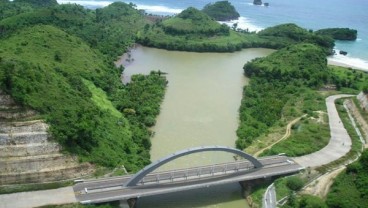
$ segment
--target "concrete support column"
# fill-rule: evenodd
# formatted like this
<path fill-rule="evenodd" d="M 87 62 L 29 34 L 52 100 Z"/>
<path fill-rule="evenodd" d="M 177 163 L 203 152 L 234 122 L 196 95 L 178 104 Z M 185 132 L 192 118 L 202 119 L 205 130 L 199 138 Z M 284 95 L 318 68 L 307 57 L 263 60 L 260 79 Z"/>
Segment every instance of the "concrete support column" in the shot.
<path fill-rule="evenodd" d="M 138 198 L 130 198 L 132 199 L 125 200 L 121 200 L 120 203 L 120 207 L 123 208 L 136 208 L 138 200 Z"/>

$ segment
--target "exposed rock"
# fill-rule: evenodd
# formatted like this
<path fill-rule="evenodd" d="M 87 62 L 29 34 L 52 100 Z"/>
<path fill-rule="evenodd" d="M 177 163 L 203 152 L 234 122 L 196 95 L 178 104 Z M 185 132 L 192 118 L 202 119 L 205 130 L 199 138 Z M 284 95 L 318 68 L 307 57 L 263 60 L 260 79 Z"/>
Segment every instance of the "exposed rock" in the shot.
<path fill-rule="evenodd" d="M 368 111 L 368 95 L 363 92 L 360 92 L 357 97 L 357 98 L 359 101 L 362 109 L 366 111 Z"/>
<path fill-rule="evenodd" d="M 94 167 L 87 163 L 80 164 L 77 158 L 60 153 L 61 148 L 57 143 L 50 140 L 50 136 L 48 132 L 48 126 L 43 120 L 33 119 L 37 114 L 35 111 L 25 109 L 17 105 L 11 97 L 0 91 L 0 185 L 20 183 L 33 183 L 44 182 L 67 179 L 79 177 L 83 175 L 90 174 Z"/>
<path fill-rule="evenodd" d="M 255 5 L 262 5 L 262 3 L 263 5 L 262 0 L 254 0 L 253 3 Z"/>
<path fill-rule="evenodd" d="M 268 7 L 269 5 L 269 3 L 264 3 L 264 6 Z"/>
<path fill-rule="evenodd" d="M 349 53 L 345 51 L 340 50 L 342 51 L 339 51 L 339 54 L 343 55 L 347 55 Z"/>

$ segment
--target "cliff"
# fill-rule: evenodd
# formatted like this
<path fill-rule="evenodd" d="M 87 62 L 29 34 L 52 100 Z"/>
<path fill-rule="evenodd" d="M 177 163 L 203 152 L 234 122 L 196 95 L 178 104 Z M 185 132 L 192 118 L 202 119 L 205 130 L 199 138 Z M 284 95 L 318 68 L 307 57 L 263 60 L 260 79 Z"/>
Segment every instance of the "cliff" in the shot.
<path fill-rule="evenodd" d="M 365 109 L 363 110 L 368 111 L 368 95 L 362 92 L 360 92 L 357 97 L 357 98 L 359 101 L 362 109 Z"/>
<path fill-rule="evenodd" d="M 37 112 L 22 108 L 16 104 L 10 96 L 0 91 L 0 185 L 11 184 L 32 183 L 36 183 L 60 180 L 79 177 L 83 175 L 90 174 L 93 169 L 91 165 L 86 163 L 80 164 L 76 157 L 69 156 L 61 153 L 61 148 L 57 143 L 50 141 L 50 136 L 47 131 L 48 125 L 42 120 L 37 119 Z"/>

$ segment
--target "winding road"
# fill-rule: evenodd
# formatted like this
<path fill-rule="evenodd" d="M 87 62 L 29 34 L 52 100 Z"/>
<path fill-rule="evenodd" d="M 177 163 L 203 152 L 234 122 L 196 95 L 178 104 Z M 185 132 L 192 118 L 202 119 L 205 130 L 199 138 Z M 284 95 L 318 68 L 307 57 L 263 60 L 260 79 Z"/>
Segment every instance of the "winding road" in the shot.
<path fill-rule="evenodd" d="M 340 118 L 337 110 L 335 104 L 335 100 L 342 98 L 351 97 L 355 95 L 340 94 L 342 95 L 334 95 L 326 98 L 326 102 L 327 110 L 329 121 L 330 133 L 331 137 L 329 143 L 325 147 L 318 151 L 307 155 L 293 158 L 296 162 L 302 166 L 307 167 L 316 167 L 324 165 L 332 162 L 342 157 L 350 151 L 352 143 L 351 139 Z"/>

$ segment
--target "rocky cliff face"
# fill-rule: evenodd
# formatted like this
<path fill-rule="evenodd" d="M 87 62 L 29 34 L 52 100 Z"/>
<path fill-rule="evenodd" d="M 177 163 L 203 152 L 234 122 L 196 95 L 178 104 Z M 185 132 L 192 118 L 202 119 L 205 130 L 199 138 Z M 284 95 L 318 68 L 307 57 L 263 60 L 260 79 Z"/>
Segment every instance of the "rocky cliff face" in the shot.
<path fill-rule="evenodd" d="M 53 181 L 79 177 L 90 173 L 93 169 L 91 165 L 86 163 L 82 164 L 78 163 L 77 158 L 60 153 L 61 148 L 57 143 L 50 141 L 50 136 L 47 131 L 48 125 L 42 120 L 37 120 L 37 113 L 33 111 L 22 108 L 16 104 L 10 96 L 0 91 L 0 185 L 20 183 L 31 183 Z"/>
<path fill-rule="evenodd" d="M 368 111 L 368 95 L 363 93 L 364 92 L 362 92 L 358 94 L 357 98 L 360 102 L 362 109 L 365 109 L 363 110 Z"/>

